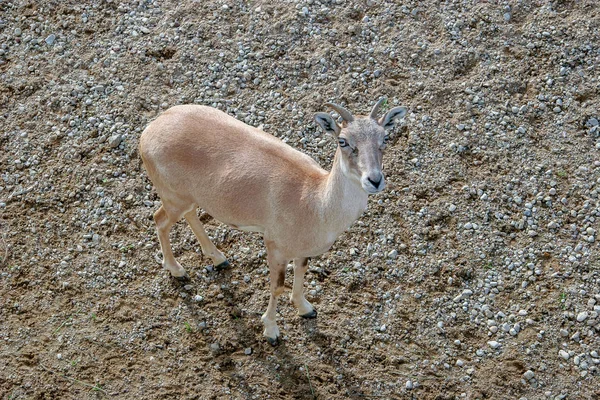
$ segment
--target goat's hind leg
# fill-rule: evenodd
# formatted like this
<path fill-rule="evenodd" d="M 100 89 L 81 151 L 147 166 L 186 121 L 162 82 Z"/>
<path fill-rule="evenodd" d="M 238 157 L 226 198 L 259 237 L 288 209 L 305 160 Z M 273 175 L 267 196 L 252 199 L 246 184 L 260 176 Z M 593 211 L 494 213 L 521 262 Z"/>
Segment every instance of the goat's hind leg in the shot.
<path fill-rule="evenodd" d="M 163 204 L 156 212 L 154 215 L 154 219 L 156 223 L 158 236 L 161 249 L 163 256 L 163 267 L 169 271 L 173 277 L 179 280 L 184 281 L 189 278 L 185 270 L 176 260 L 173 256 L 169 235 L 172 226 L 182 217 L 176 213 L 168 212 Z"/>
<path fill-rule="evenodd" d="M 186 213 L 184 216 L 201 245 L 202 251 L 204 254 L 211 258 L 216 269 L 220 269 L 229 266 L 229 262 L 228 261 L 221 251 L 219 251 L 209 238 L 205 230 L 204 226 L 199 219 L 196 213 L 196 208 Z"/>

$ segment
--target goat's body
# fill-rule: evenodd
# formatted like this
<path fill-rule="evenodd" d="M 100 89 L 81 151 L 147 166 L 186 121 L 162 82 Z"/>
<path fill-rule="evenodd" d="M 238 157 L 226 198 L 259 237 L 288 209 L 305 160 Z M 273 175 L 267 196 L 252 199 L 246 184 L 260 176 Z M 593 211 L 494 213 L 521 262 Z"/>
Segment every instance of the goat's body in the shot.
<path fill-rule="evenodd" d="M 265 240 L 274 242 L 282 257 L 289 259 L 319 255 L 328 250 L 335 240 L 360 214 L 366 205 L 367 196 L 358 187 L 353 195 L 364 199 L 364 204 L 341 210 L 341 204 L 329 204 L 333 200 L 344 201 L 327 196 L 327 187 L 330 183 L 329 173 L 321 168 L 312 158 L 294 149 L 277 138 L 258 129 L 251 127 L 220 111 L 209 107 L 188 105 L 173 107 L 163 114 L 144 131 L 140 141 L 142 159 L 168 213 L 171 207 L 176 214 L 199 207 L 214 218 L 234 228 L 263 233 Z"/>
<path fill-rule="evenodd" d="M 197 237 L 204 253 L 212 259 L 215 266 L 227 264 L 227 260 L 211 241 L 196 213 L 198 206 L 215 219 L 235 228 L 263 233 L 270 275 L 271 295 L 268 308 L 261 318 L 265 327 L 264 334 L 271 343 L 276 343 L 279 333 L 275 318 L 277 299 L 284 289 L 285 271 L 288 262 L 294 260 L 294 280 L 291 299 L 302 317 L 315 318 L 317 313 L 303 295 L 303 279 L 308 266 L 308 257 L 320 255 L 329 249 L 339 235 L 359 217 L 367 206 L 367 195 L 383 190 L 384 184 L 381 163 L 385 127 L 393 126 L 392 117 L 406 111 L 395 107 L 379 122 L 373 117 L 382 102 L 380 99 L 369 117 L 354 118 L 344 108 L 341 115 L 352 123 L 342 130 L 328 113 L 316 113 L 315 118 L 324 130 L 335 135 L 344 134 L 337 149 L 331 171 L 325 171 L 311 158 L 261 130 L 251 127 L 216 109 L 197 105 L 176 106 L 166 111 L 147 127 L 140 138 L 140 153 L 149 176 L 162 200 L 162 205 L 154 216 L 163 257 L 163 265 L 176 278 L 186 278 L 186 272 L 175 259 L 170 245 L 169 232 L 174 223 L 184 217 Z"/>

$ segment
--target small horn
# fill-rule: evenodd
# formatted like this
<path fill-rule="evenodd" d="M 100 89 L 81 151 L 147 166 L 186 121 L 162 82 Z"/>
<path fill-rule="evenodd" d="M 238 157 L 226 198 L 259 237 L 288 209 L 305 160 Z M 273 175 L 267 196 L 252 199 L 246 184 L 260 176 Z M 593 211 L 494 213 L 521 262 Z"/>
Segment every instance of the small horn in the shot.
<path fill-rule="evenodd" d="M 385 98 L 381 98 L 374 106 L 370 114 L 370 117 L 376 120 L 377 120 L 377 115 L 380 107 L 383 104 L 388 100 Z"/>
<path fill-rule="evenodd" d="M 348 123 L 350 123 L 354 121 L 354 117 L 352 115 L 348 110 L 341 106 L 333 103 L 325 103 L 326 106 L 328 106 L 336 111 L 342 118 L 342 119 Z"/>

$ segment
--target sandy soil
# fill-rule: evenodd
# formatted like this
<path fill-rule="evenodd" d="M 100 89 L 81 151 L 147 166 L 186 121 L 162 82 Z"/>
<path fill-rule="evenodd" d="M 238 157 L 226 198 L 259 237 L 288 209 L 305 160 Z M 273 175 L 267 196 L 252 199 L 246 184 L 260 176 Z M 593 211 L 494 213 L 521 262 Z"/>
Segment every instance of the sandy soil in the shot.
<path fill-rule="evenodd" d="M 562 399 L 600 398 L 600 291 L 598 246 L 599 114 L 600 16 L 596 1 L 403 1 L 143 1 L 0 1 L 0 399 L 225 399 L 373 399 Z M 380 95 L 410 110 L 385 156 L 386 191 L 371 198 L 368 211 L 320 258 L 312 260 L 306 279 L 307 297 L 320 313 L 316 320 L 302 320 L 283 296 L 277 311 L 283 342 L 274 348 L 263 339 L 260 318 L 268 303 L 268 274 L 261 236 L 230 230 L 205 214 L 201 217 L 218 247 L 231 259 L 232 268 L 215 272 L 185 223 L 177 224 L 171 235 L 176 256 L 193 279 L 187 286 L 172 280 L 156 261 L 160 253 L 151 215 L 161 204 L 142 167 L 137 148 L 140 133 L 160 112 L 177 103 L 211 104 L 252 125 L 261 126 L 330 168 L 336 142 L 322 135 L 311 117 L 329 101 L 340 102 L 356 113 L 367 113 Z"/>

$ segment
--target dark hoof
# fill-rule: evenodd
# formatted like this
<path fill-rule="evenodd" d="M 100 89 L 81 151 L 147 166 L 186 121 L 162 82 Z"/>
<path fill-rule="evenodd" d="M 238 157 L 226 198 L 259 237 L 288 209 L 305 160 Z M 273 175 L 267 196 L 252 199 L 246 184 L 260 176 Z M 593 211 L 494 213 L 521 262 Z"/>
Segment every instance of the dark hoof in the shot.
<path fill-rule="evenodd" d="M 316 309 L 313 309 L 311 312 L 300 316 L 303 318 L 310 319 L 315 319 L 317 317 L 317 313 Z"/>
<path fill-rule="evenodd" d="M 279 343 L 278 339 L 280 338 L 278 337 L 275 338 L 275 339 L 268 337 L 266 338 L 269 344 L 273 346 L 277 346 Z"/>
<path fill-rule="evenodd" d="M 184 283 L 190 282 L 190 278 L 188 274 L 186 273 L 185 275 L 177 277 L 173 276 L 173 278 L 179 282 Z"/>
<path fill-rule="evenodd" d="M 215 266 L 215 269 L 218 270 L 222 270 L 227 268 L 231 265 L 230 264 L 228 260 L 223 261 L 225 262 L 220 263 L 220 264 Z"/>

